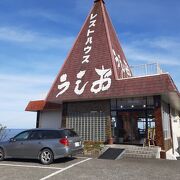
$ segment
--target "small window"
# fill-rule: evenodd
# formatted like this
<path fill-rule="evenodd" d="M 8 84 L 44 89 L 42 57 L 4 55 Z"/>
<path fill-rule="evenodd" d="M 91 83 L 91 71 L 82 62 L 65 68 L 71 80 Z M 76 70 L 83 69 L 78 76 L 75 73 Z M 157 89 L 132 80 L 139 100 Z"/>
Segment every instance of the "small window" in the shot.
<path fill-rule="evenodd" d="M 59 131 L 46 130 L 48 131 L 42 131 L 42 138 L 45 139 L 56 139 L 61 138 L 58 136 L 60 136 L 58 132 Z"/>
<path fill-rule="evenodd" d="M 115 106 L 117 106 L 116 102 L 117 104 L 116 99 L 111 99 L 111 109 L 116 109 L 117 107 Z"/>
<path fill-rule="evenodd" d="M 26 131 L 24 132 L 23 132 L 17 135 L 17 137 L 16 135 L 14 139 L 17 141 L 20 141 L 27 140 L 30 134 L 30 131 Z"/>

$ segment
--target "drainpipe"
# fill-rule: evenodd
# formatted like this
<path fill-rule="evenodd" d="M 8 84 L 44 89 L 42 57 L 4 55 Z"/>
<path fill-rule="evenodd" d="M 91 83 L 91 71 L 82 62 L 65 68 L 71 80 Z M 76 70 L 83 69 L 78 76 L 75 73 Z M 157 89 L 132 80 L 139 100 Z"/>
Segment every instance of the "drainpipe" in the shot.
<path fill-rule="evenodd" d="M 39 128 L 39 123 L 40 115 L 40 111 L 37 111 L 36 126 L 36 128 Z"/>
<path fill-rule="evenodd" d="M 148 118 L 147 105 L 147 96 L 146 98 L 146 107 L 145 111 L 146 121 L 146 140 L 148 136 Z M 146 143 L 147 143 L 147 142 L 146 141 Z"/>

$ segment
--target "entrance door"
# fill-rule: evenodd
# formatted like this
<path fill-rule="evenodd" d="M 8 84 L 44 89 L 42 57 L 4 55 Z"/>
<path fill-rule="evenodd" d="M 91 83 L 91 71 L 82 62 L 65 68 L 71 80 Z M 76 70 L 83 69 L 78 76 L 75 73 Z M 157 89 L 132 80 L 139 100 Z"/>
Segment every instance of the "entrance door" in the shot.
<path fill-rule="evenodd" d="M 144 141 L 144 138 L 146 138 L 147 130 L 149 128 L 155 127 L 155 120 L 152 112 L 151 111 L 141 110 L 128 110 L 130 111 L 126 111 L 118 112 L 118 113 L 115 131 L 116 143 L 131 144 L 137 144 L 142 145 Z"/>
<path fill-rule="evenodd" d="M 137 117 L 137 113 L 135 112 L 119 112 L 118 115 L 118 120 L 116 121 L 119 121 L 119 128 L 118 125 L 116 130 L 118 139 L 119 143 L 131 144 L 139 144 L 139 142 L 135 142 L 139 140 L 138 133 L 138 128 Z"/>

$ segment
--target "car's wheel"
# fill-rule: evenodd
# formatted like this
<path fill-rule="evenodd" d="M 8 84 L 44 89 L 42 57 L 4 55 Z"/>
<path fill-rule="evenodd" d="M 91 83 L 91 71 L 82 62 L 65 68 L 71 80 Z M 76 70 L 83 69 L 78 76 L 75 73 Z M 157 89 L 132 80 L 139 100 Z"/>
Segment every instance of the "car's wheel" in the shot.
<path fill-rule="evenodd" d="M 40 154 L 40 160 L 42 164 L 47 165 L 51 164 L 52 163 L 54 159 L 53 152 L 49 149 L 43 149 Z"/>
<path fill-rule="evenodd" d="M 0 161 L 3 161 L 4 159 L 4 152 L 2 148 L 0 148 Z"/>

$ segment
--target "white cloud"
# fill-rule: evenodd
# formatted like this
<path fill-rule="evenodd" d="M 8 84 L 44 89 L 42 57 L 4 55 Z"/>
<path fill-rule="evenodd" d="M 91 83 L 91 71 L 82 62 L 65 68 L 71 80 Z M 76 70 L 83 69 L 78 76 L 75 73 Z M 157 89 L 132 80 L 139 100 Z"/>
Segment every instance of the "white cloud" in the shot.
<path fill-rule="evenodd" d="M 60 14 L 57 14 L 53 12 L 48 12 L 44 10 L 38 9 L 29 9 L 25 11 L 21 11 L 20 14 L 27 17 L 32 17 L 37 18 L 37 17 L 46 19 L 53 22 L 61 22 L 62 17 L 61 19 Z"/>
<path fill-rule="evenodd" d="M 138 64 L 142 62 L 145 63 L 159 63 L 163 65 L 180 66 L 180 63 L 176 56 L 167 55 L 162 53 L 162 54 L 158 52 L 152 52 L 152 50 L 148 50 L 150 51 L 144 49 L 140 49 L 135 47 L 131 47 L 130 45 L 125 45 L 124 48 L 127 55 L 127 59 L 128 59 L 133 62 L 137 62 L 135 63 Z"/>
<path fill-rule="evenodd" d="M 142 0 L 135 1 L 129 0 L 125 0 L 127 1 L 115 1 L 112 3 L 111 1 L 107 1 L 107 8 L 110 9 L 110 14 L 114 17 L 114 21 L 120 22 L 122 26 L 122 23 L 130 25 L 132 24 L 136 26 L 143 26 L 141 27 L 154 25 L 162 27 L 161 25 L 169 25 L 168 27 L 163 27 L 166 28 L 170 28 L 170 25 L 172 25 L 172 23 L 174 28 L 175 26 L 180 18 L 179 13 L 179 8 L 178 10 L 179 5 L 179 1 L 163 1 L 163 5 L 161 0 L 150 0 L 152 1 Z M 158 27 L 154 27 L 152 28 L 156 28 Z"/>
<path fill-rule="evenodd" d="M 14 74 L 16 75 L 12 74 L 0 74 L 0 79 L 1 83 L 3 80 L 6 84 L 7 82 L 10 83 L 14 82 L 16 83 L 27 84 L 25 85 L 30 84 L 34 84 L 32 85 L 38 84 L 42 85 L 46 84 L 50 84 L 48 83 L 52 82 L 52 77 L 43 75 L 35 74 L 27 74 L 29 75 L 25 74 L 26 75 L 18 74 L 20 75 Z"/>
<path fill-rule="evenodd" d="M 0 122 L 4 125 L 5 125 L 9 128 L 27 128 L 34 127 L 35 122 L 36 118 L 35 117 L 35 113 L 29 113 L 24 111 L 27 105 L 30 100 L 35 100 L 44 99 L 46 96 L 53 81 L 53 77 L 46 76 L 42 76 L 37 74 L 28 74 L 22 75 L 10 74 L 12 75 L 6 74 L 0 74 L 0 87 L 1 91 L 0 98 L 1 99 L 0 104 L 0 113 L 1 117 Z"/>
<path fill-rule="evenodd" d="M 1 115 L 0 122 L 5 126 L 7 126 L 7 128 L 18 129 L 26 129 L 35 128 L 36 126 L 36 113 L 34 112 L 26 112 L 22 110 L 23 111 L 12 111 L 11 109 L 11 111 L 7 113 L 8 112 L 2 112 Z"/>
<path fill-rule="evenodd" d="M 48 74 L 48 76 L 53 75 L 55 76 L 58 72 L 66 56 L 64 52 L 64 56 L 60 51 L 59 54 L 55 54 L 48 51 L 44 52 L 39 52 L 39 51 L 34 53 L 34 51 L 29 51 L 29 53 L 27 49 L 27 53 L 22 54 L 20 49 L 18 57 L 13 55 L 15 54 L 4 52 L 0 53 L 0 64 L 1 62 L 0 69 L 0 75 L 3 75 L 4 77 L 4 74 L 8 75 L 8 71 L 10 74 L 15 73 L 19 73 L 20 75 L 24 73 L 25 74 L 37 74 L 37 77 L 40 76 L 38 75 L 46 77 Z"/>
<path fill-rule="evenodd" d="M 19 13 L 21 16 L 38 19 L 52 22 L 53 23 L 63 24 L 67 25 L 68 24 L 72 26 L 73 24 L 73 26 L 77 26 L 78 25 L 79 27 L 79 23 L 78 19 L 73 17 L 71 13 L 65 15 L 59 11 L 57 12 L 46 9 L 42 9 L 38 8 L 40 9 L 31 9 L 21 10 Z"/>
<path fill-rule="evenodd" d="M 175 37 L 155 37 L 153 38 L 141 37 L 136 36 L 138 37 L 130 37 L 129 41 L 125 44 L 124 43 L 124 48 L 128 59 L 132 60 L 130 61 L 136 61 L 138 64 L 138 61 L 148 62 L 158 62 L 161 64 L 175 66 L 180 66 L 180 60 L 179 62 L 180 57 L 180 53 L 179 48 L 180 50 L 180 45 L 179 40 L 174 38 Z"/>
<path fill-rule="evenodd" d="M 5 101 L 8 100 L 12 100 L 18 104 L 21 102 L 25 101 L 24 100 L 28 101 L 32 99 L 40 99 L 45 98 L 48 91 L 54 79 L 54 77 L 48 76 L 43 76 L 36 74 L 26 75 L 28 74 L 23 75 L 11 74 L 13 75 L 0 74 L 0 88 L 2 93 L 0 95 L 0 99 Z M 3 103 L 8 103 L 8 101 Z M 0 105 L 2 102 L 1 100 Z"/>
<path fill-rule="evenodd" d="M 52 48 L 61 49 L 69 49 L 71 46 L 74 40 L 74 37 L 70 36 L 66 37 L 49 37 L 48 35 L 30 31 L 25 29 L 12 27 L 2 27 L 1 25 L 0 30 L 0 41 L 5 41 L 22 44 L 23 46 L 25 45 L 26 47 L 40 49 L 40 50 Z"/>
<path fill-rule="evenodd" d="M 8 41 L 12 41 L 21 43 L 25 42 L 28 43 L 26 42 L 31 42 L 35 41 L 35 34 L 31 33 L 33 32 L 20 30 L 14 28 L 6 27 L 0 27 L 0 40 Z"/>
<path fill-rule="evenodd" d="M 149 44 L 150 44 L 154 47 L 155 47 L 167 50 L 167 51 L 174 50 L 175 47 L 175 51 L 176 50 L 180 48 L 180 40 L 176 38 L 172 37 L 160 37 L 155 39 L 151 42 L 149 38 L 148 42 L 149 40 Z"/>

